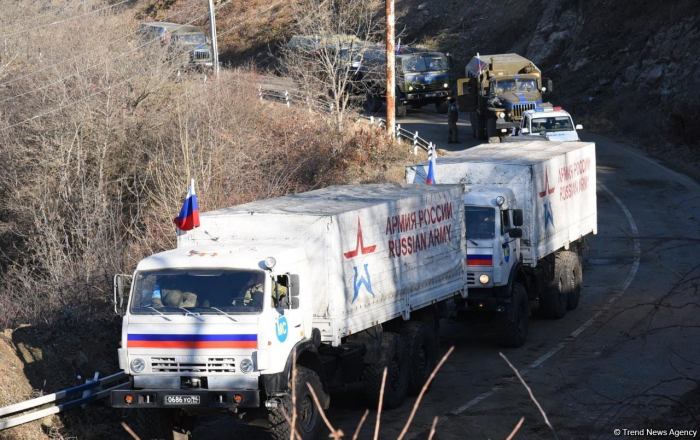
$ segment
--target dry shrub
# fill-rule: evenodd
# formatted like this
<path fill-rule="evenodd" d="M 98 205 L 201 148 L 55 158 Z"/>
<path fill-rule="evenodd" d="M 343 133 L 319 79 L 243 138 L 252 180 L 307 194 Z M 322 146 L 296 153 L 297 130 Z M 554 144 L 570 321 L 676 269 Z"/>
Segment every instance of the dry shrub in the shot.
<path fill-rule="evenodd" d="M 7 327 L 21 323 L 81 321 L 107 316 L 110 312 L 112 274 L 132 271 L 137 261 L 146 255 L 175 246 L 173 219 L 180 207 L 190 178 L 196 179 L 200 209 L 204 211 L 347 181 L 364 181 L 378 176 L 376 162 L 396 156 L 379 134 L 367 129 L 348 133 L 333 131 L 334 121 L 325 115 L 260 101 L 256 95 L 260 77 L 251 70 L 228 70 L 214 80 L 207 72 L 185 71 L 159 42 L 147 43 L 132 36 L 114 45 L 104 45 L 137 27 L 129 12 L 110 11 L 80 22 L 80 26 L 52 27 L 28 34 L 28 56 L 16 59 L 0 79 L 0 100 L 6 102 L 0 124 L 0 325 Z M 40 47 L 46 53 L 40 63 L 35 57 Z"/>

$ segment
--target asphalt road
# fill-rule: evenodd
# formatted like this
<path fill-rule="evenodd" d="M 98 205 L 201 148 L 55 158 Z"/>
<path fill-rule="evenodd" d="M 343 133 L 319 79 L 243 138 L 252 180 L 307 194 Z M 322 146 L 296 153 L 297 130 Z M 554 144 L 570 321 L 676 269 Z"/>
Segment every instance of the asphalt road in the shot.
<path fill-rule="evenodd" d="M 584 277 L 580 306 L 560 320 L 542 319 L 534 302 L 529 341 L 521 349 L 499 349 L 489 324 L 469 324 L 459 321 L 441 320 L 442 350 L 456 347 L 422 401 L 406 438 L 428 439 L 431 425 L 437 416 L 436 439 L 506 438 L 523 416 L 524 421 L 515 439 L 555 438 L 539 410 L 499 353 L 503 353 L 522 373 L 559 438 L 639 438 L 614 435 L 616 429 L 690 429 L 690 426 L 669 426 L 659 422 L 671 408 L 682 411 L 675 402 L 700 379 L 700 330 L 698 288 L 700 277 L 700 186 L 688 177 L 672 171 L 630 146 L 592 133 L 582 133 L 583 140 L 596 142 L 597 154 L 599 230 L 584 255 Z M 460 123 L 460 145 L 447 144 L 446 116 L 433 113 L 433 109 L 409 110 L 407 117 L 399 120 L 402 126 L 437 144 L 439 148 L 467 148 L 477 144 L 467 123 Z M 350 439 L 365 410 L 359 393 L 332 396 L 330 422 Z M 231 423 L 230 419 L 206 419 L 194 434 L 196 438 L 218 439 L 231 438 L 232 432 L 249 440 L 270 438 L 262 422 L 246 426 Z M 416 398 L 410 398 L 401 408 L 382 414 L 380 438 L 397 438 L 408 418 Z M 372 411 L 358 437 L 362 439 L 373 438 L 376 416 Z"/>

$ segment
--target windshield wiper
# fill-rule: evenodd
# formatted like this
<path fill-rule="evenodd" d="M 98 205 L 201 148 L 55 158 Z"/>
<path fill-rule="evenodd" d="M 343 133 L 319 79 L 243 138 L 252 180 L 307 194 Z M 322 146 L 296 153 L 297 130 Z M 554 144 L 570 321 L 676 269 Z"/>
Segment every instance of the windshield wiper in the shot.
<path fill-rule="evenodd" d="M 231 315 L 220 309 L 212 306 L 208 307 L 226 316 L 233 321 L 236 321 Z"/>
<path fill-rule="evenodd" d="M 142 306 L 149 309 L 155 312 L 159 315 L 164 319 L 168 321 L 170 321 L 170 319 L 164 314 L 157 309 L 153 307 L 151 306 L 153 305 L 149 305 L 145 306 Z"/>
<path fill-rule="evenodd" d="M 186 311 L 185 316 L 187 316 L 191 315 L 196 317 L 200 316 L 200 314 L 195 312 L 192 312 L 187 309 L 183 307 L 177 307 L 180 309 Z"/>
<path fill-rule="evenodd" d="M 472 238 L 466 237 L 467 239 L 468 240 L 473 244 L 478 246 L 478 243 L 471 239 Z"/>

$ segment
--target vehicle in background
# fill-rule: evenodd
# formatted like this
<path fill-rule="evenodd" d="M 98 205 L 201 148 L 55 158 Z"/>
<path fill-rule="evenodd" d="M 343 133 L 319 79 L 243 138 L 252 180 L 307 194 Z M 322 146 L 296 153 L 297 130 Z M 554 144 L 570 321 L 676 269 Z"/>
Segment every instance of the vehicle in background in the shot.
<path fill-rule="evenodd" d="M 164 22 L 148 22 L 140 25 L 137 32 L 144 38 L 149 40 L 159 38 L 163 45 L 167 45 L 169 50 L 176 53 L 179 58 L 179 64 L 184 67 L 213 67 L 213 62 L 212 49 L 208 38 L 204 32 L 196 26 Z"/>
<path fill-rule="evenodd" d="M 517 143 L 486 144 L 440 158 L 434 169 L 439 183 L 462 183 L 466 186 L 465 204 L 467 251 L 467 281 L 470 296 L 458 301 L 458 311 L 467 314 L 489 314 L 496 319 L 500 343 L 505 346 L 521 346 L 525 342 L 529 329 L 530 301 L 538 300 L 541 310 L 550 318 L 558 319 L 578 306 L 582 281 L 582 251 L 586 245 L 588 234 L 597 234 L 596 175 L 595 143 L 538 141 Z M 406 181 L 410 183 L 425 183 L 429 164 L 406 166 Z"/>
<path fill-rule="evenodd" d="M 274 438 L 289 440 L 292 428 L 285 418 L 293 413 L 292 388 L 296 393 L 296 429 L 304 439 L 317 438 L 325 427 L 308 383 L 324 408 L 328 408 L 330 392 L 355 384 L 363 387 L 366 401 L 376 408 L 383 388 L 383 409 L 397 408 L 408 393 L 418 394 L 439 361 L 438 319 L 455 314 L 455 299 L 466 297 L 466 248 L 463 185 L 421 185 L 377 184 L 333 187 L 245 204 L 201 214 L 201 227 L 178 234 L 178 248 L 147 257 L 137 265 L 129 295 L 126 275 L 115 276 L 115 309 L 125 304 L 121 346 L 118 352 L 120 368 L 130 377 L 130 388 L 111 392 L 111 406 L 135 409 L 136 421 L 131 426 L 141 438 L 174 438 L 193 429 L 195 415 L 204 412 L 240 413 L 267 412 Z M 385 387 L 381 386 L 385 367 L 389 371 Z"/>
<path fill-rule="evenodd" d="M 458 103 L 460 112 L 469 112 L 473 135 L 478 139 L 493 142 L 499 142 L 500 138 L 512 135 L 519 126 L 524 112 L 543 106 L 542 97 L 544 93 L 552 91 L 552 80 L 542 78 L 540 69 L 531 61 L 519 55 L 513 53 L 473 57 L 465 67 L 465 78 L 457 80 Z"/>
<path fill-rule="evenodd" d="M 400 53 L 396 54 L 395 74 L 396 78 L 396 117 L 406 116 L 408 106 L 417 109 L 429 104 L 434 104 L 438 113 L 447 113 L 449 105 L 447 99 L 453 95 L 454 81 L 449 71 L 452 66 L 452 57 L 448 54 L 405 46 L 401 46 Z M 386 61 L 385 50 L 383 46 L 378 46 L 373 53 L 369 52 L 364 56 L 362 69 L 367 72 L 362 76 L 364 87 L 366 91 L 366 107 L 371 112 L 379 111 L 386 99 L 386 92 L 385 69 Z"/>
<path fill-rule="evenodd" d="M 517 134 L 519 137 L 531 135 L 537 135 L 546 136 L 548 140 L 557 141 L 580 141 L 577 130 L 582 130 L 583 126 L 579 124 L 575 125 L 569 113 L 560 107 L 544 107 L 524 112 L 519 129 Z"/>

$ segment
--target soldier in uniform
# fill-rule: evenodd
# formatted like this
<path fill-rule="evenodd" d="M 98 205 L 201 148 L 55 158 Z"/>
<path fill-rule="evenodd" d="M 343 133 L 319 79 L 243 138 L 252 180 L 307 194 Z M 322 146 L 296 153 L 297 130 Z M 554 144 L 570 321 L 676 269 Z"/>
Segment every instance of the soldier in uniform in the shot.
<path fill-rule="evenodd" d="M 457 126 L 458 116 L 458 110 L 455 101 L 454 97 L 448 98 L 449 105 L 447 114 L 448 120 L 448 127 L 449 131 L 448 136 L 448 143 L 461 143 L 458 139 L 458 130 Z"/>

